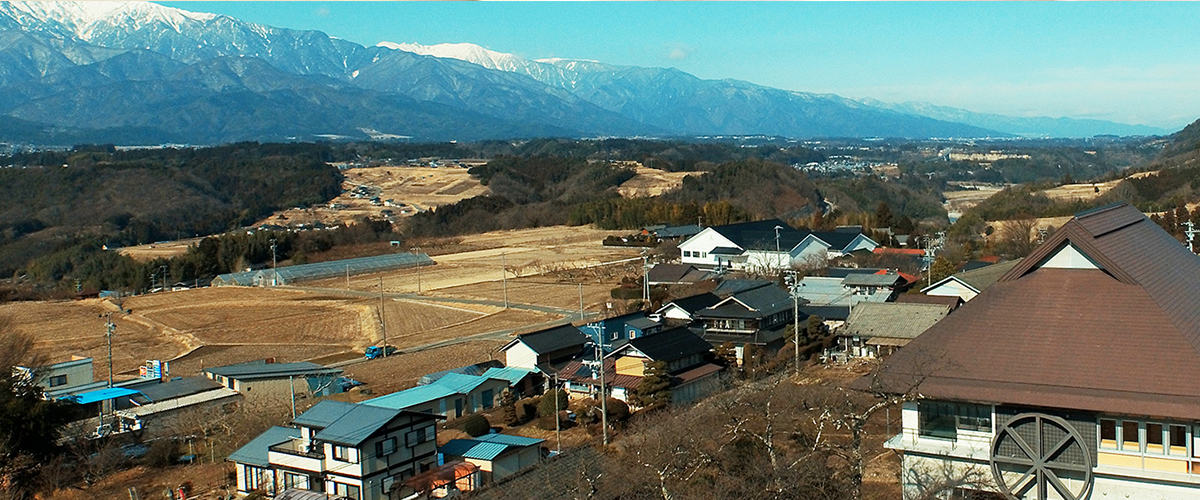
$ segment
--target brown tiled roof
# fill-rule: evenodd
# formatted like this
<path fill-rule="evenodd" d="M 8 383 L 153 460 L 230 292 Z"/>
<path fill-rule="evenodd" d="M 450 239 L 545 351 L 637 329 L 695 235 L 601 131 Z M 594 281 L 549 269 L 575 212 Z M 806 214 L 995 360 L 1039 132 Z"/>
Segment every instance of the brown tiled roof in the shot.
<path fill-rule="evenodd" d="M 1122 204 L 1081 214 L 1058 230 L 1053 236 L 984 292 L 941 321 L 890 358 L 879 374 L 888 389 L 900 392 L 916 379 L 926 377 L 917 389 L 927 397 L 1176 418 L 1193 418 L 1200 413 L 1200 393 L 1194 383 L 1200 379 L 1200 259 L 1135 209 Z M 1039 266 L 1067 244 L 1072 244 L 1103 269 L 1058 269 Z"/>
<path fill-rule="evenodd" d="M 964 303 L 960 296 L 943 296 L 927 295 L 916 293 L 905 293 L 897 296 L 895 302 L 900 303 L 938 304 L 948 306 L 952 311 Z"/>

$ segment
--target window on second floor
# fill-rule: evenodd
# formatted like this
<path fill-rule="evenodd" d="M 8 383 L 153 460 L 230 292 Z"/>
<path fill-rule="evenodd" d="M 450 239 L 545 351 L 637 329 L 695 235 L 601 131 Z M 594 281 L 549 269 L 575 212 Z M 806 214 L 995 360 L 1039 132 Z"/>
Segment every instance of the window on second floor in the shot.
<path fill-rule="evenodd" d="M 333 459 L 344 462 L 351 462 L 349 447 L 344 446 L 333 445 Z"/>
<path fill-rule="evenodd" d="M 396 444 L 397 444 L 395 437 L 390 437 L 388 438 L 376 443 L 376 457 L 382 458 L 390 455 L 395 452 L 397 448 Z"/>
<path fill-rule="evenodd" d="M 49 382 L 49 387 L 56 387 L 66 385 L 68 381 L 67 375 L 63 374 L 65 375 L 61 375 L 50 377 Z"/>
<path fill-rule="evenodd" d="M 958 431 L 992 432 L 992 408 L 988 405 L 931 401 L 920 401 L 918 405 L 918 432 L 921 436 L 945 439 L 957 439 Z"/>

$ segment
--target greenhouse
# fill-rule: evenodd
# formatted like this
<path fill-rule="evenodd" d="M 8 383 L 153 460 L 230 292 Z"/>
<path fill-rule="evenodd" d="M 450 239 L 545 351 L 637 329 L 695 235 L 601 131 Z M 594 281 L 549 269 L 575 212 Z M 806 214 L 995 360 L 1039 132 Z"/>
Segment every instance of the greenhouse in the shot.
<path fill-rule="evenodd" d="M 300 281 L 321 279 L 349 275 L 355 275 L 436 264 L 427 254 L 396 253 L 384 255 L 298 265 L 262 270 L 219 275 L 213 282 L 213 286 L 267 286 L 292 284 Z"/>

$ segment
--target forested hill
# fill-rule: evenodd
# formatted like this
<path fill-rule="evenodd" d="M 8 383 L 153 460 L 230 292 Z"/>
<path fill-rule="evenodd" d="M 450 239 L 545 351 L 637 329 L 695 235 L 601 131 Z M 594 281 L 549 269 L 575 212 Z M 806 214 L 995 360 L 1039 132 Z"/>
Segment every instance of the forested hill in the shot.
<path fill-rule="evenodd" d="M 47 152 L 0 159 L 0 164 L 13 166 L 0 169 L 0 274 L 10 274 L 33 258 L 89 237 L 115 245 L 137 244 L 186 236 L 214 234 L 250 223 L 281 208 L 322 202 L 340 194 L 342 177 L 336 169 L 325 163 L 331 153 L 326 146 L 306 144 L 271 144 L 243 143 L 213 148 L 118 151 L 107 147 L 81 148 L 68 152 Z"/>

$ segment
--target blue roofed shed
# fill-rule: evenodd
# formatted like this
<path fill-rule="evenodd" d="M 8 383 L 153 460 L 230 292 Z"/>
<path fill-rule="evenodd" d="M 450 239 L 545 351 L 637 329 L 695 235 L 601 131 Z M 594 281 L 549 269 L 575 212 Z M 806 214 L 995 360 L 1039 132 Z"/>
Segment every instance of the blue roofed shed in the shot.
<path fill-rule="evenodd" d="M 545 440 L 502 434 L 489 434 L 471 439 L 454 439 L 438 448 L 446 461 L 459 458 L 479 466 L 484 482 L 497 481 L 537 464 L 542 455 L 540 446 Z"/>
<path fill-rule="evenodd" d="M 452 419 L 481 410 L 493 408 L 498 395 L 511 384 L 505 378 L 494 378 L 486 376 L 475 376 L 456 373 L 448 373 L 432 383 L 365 401 L 364 404 L 372 405 L 386 408 L 399 409 L 439 415 Z"/>

